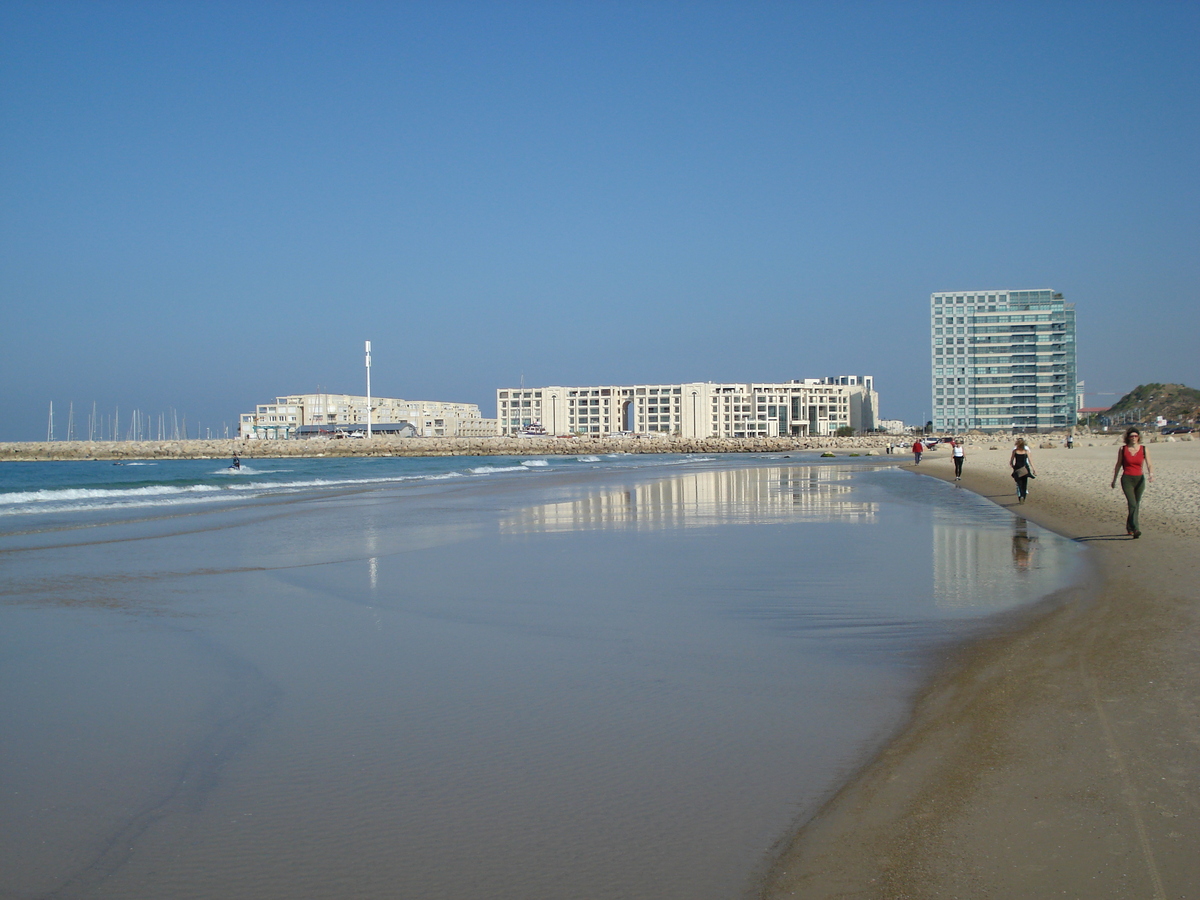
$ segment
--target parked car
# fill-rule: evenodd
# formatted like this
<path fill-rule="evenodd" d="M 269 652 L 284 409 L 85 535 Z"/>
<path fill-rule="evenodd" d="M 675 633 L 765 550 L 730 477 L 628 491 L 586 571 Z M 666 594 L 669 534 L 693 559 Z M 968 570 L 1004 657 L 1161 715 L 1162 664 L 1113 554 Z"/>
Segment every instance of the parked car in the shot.
<path fill-rule="evenodd" d="M 1193 428 L 1188 426 L 1172 426 L 1168 427 L 1164 427 L 1161 431 L 1161 434 L 1167 435 L 1180 434 L 1189 434 L 1193 433 Z"/>

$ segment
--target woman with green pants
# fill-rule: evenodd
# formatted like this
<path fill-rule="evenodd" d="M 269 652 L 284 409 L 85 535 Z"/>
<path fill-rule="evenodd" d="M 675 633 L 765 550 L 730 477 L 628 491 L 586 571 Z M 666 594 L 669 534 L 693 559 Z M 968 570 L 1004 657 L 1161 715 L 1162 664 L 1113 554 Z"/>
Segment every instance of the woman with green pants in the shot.
<path fill-rule="evenodd" d="M 1141 534 L 1138 519 L 1140 501 L 1147 482 L 1153 480 L 1152 470 L 1146 449 L 1141 443 L 1140 431 L 1135 427 L 1130 427 L 1125 432 L 1123 445 L 1119 450 L 1110 488 L 1115 488 L 1119 473 L 1122 487 L 1127 502 L 1128 510 L 1126 526 L 1127 534 L 1135 538 L 1140 538 Z"/>

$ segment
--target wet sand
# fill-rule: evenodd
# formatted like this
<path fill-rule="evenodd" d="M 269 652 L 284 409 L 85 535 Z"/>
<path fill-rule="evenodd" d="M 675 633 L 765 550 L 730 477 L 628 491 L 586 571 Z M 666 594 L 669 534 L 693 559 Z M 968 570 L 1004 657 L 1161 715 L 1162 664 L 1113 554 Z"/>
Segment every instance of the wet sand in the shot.
<path fill-rule="evenodd" d="M 432 466 L 333 465 L 337 480 L 316 478 L 322 466 L 281 465 L 298 490 L 219 505 L 174 505 L 168 492 L 152 505 L 14 517 L 0 550 L 0 783 L 11 786 L 0 809 L 0 897 L 229 898 L 455 897 L 721 900 L 741 894 L 777 838 L 896 733 L 940 649 L 982 632 L 1022 602 L 1072 582 L 1081 548 L 1009 518 L 974 495 L 895 470 L 777 459 L 650 460 L 494 468 L 492 474 L 441 480 Z M 177 487 L 172 470 L 211 475 L 215 467 L 179 465 L 139 473 Z M 370 473 L 435 472 L 430 480 L 381 482 L 355 477 Z M 1037 533 L 1036 565 L 1021 566 L 1015 543 Z"/>
<path fill-rule="evenodd" d="M 1140 541 L 1125 536 L 1123 494 L 1109 488 L 1117 447 L 1115 439 L 1069 449 L 1032 449 L 1036 478 L 1027 503 L 1018 505 L 1008 469 L 1009 443 L 969 446 L 961 485 L 1092 548 L 1096 579 L 1032 614 L 1023 629 L 978 643 L 954 658 L 917 703 L 910 725 L 783 847 L 757 894 L 763 897 L 847 898 L 1192 897 L 1200 893 L 1200 608 L 1195 565 L 1200 552 L 1200 442 L 1158 443 L 1148 446 L 1156 478 L 1143 497 Z M 948 451 L 929 453 L 916 471 L 949 480 L 954 476 Z"/>

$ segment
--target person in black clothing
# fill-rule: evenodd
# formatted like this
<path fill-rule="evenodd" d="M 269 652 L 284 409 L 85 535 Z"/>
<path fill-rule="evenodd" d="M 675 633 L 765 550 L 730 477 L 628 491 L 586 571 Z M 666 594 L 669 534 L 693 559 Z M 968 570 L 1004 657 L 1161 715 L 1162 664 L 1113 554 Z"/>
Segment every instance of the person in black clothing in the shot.
<path fill-rule="evenodd" d="M 1035 477 L 1033 468 L 1031 464 L 1030 455 L 1024 439 L 1019 437 L 1010 456 L 1010 465 L 1012 469 L 1012 476 L 1016 482 L 1019 502 L 1025 502 L 1028 492 L 1028 481 L 1030 477 Z"/>

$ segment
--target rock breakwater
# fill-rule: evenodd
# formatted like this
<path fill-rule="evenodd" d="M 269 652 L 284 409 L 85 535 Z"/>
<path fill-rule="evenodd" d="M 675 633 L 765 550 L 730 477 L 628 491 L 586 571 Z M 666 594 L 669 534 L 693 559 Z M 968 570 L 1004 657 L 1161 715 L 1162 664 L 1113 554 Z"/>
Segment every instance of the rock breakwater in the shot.
<path fill-rule="evenodd" d="M 193 440 L 103 442 L 73 441 L 0 443 L 0 460 L 87 460 L 210 459 L 230 458 L 235 452 L 244 458 L 400 456 L 508 456 L 597 455 L 617 453 L 747 453 L 840 450 L 867 455 L 884 454 L 886 446 L 898 442 L 886 436 L 830 438 L 720 438 L 694 439 L 675 437 L 641 438 L 632 437 L 606 438 L 421 438 L 374 437 L 370 439 L 321 439 L 278 441 L 254 440 Z"/>

